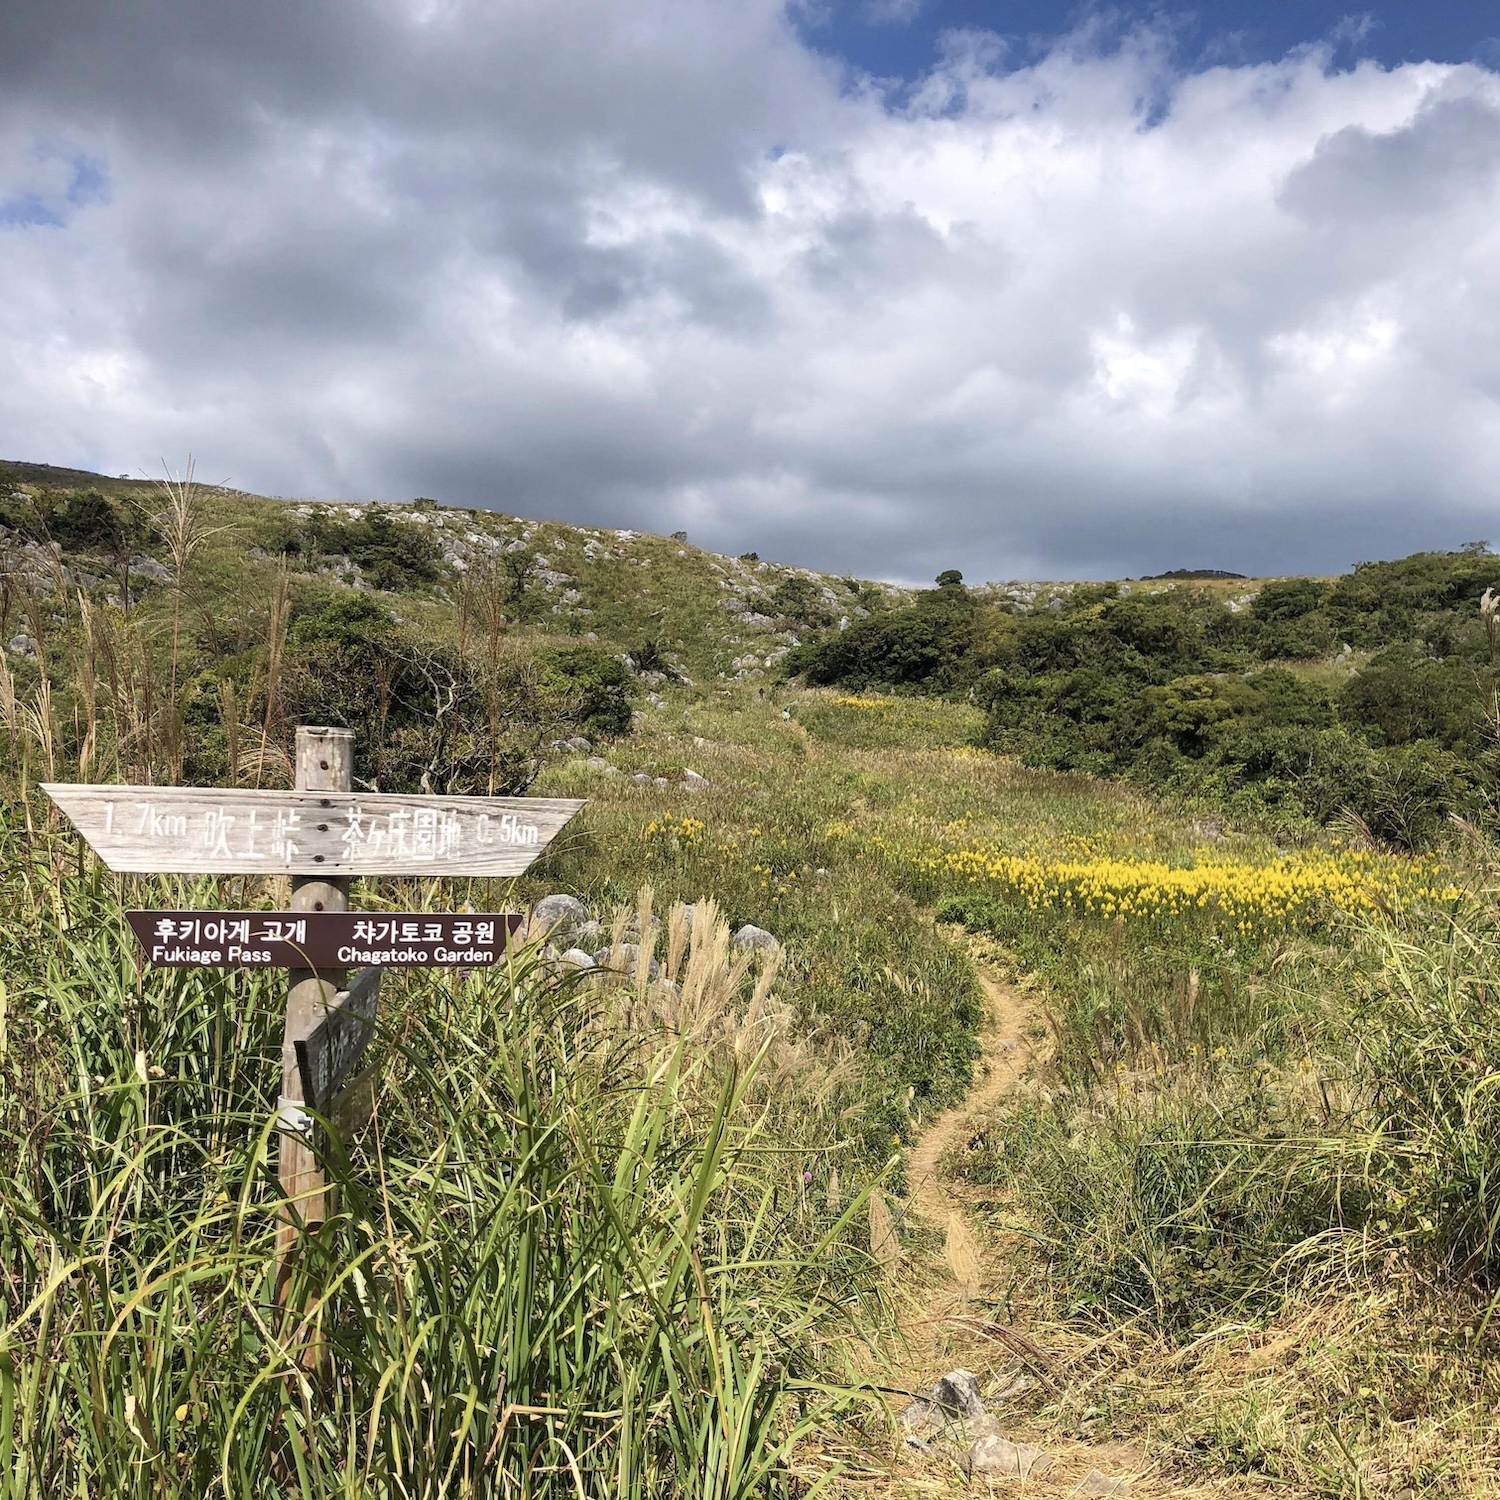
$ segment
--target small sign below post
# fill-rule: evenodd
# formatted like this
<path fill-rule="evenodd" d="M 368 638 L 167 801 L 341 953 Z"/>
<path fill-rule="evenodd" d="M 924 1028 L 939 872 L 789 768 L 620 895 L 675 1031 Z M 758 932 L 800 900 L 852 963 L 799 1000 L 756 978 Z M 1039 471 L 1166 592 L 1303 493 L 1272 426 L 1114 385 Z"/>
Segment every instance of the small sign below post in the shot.
<path fill-rule="evenodd" d="M 294 1042 L 303 1091 L 302 1104 L 326 1116 L 332 1113 L 333 1102 L 362 1059 L 372 1038 L 382 971 L 374 966 L 360 969 L 346 990 L 338 991 L 321 1021 L 304 1037 Z"/>
<path fill-rule="evenodd" d="M 484 967 L 498 962 L 522 920 L 518 914 L 311 912 L 129 910 L 124 914 L 148 961 L 156 966 L 179 967 L 346 969 L 357 964 L 390 967 Z"/>

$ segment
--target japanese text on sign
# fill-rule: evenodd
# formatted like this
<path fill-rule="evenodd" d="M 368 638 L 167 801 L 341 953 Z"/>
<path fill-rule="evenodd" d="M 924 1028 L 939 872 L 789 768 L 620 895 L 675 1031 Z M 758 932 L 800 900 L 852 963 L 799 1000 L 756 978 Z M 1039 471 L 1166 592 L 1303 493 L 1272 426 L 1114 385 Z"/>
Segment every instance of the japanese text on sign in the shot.
<path fill-rule="evenodd" d="M 373 813 L 357 802 L 344 808 L 339 837 L 351 865 L 375 867 L 390 858 L 438 864 L 460 860 L 466 853 L 498 847 L 540 846 L 541 834 L 537 823 L 524 821 L 513 813 L 481 814 L 469 824 L 453 811 L 440 806 L 401 808 Z M 189 812 L 168 812 L 151 800 L 120 803 L 110 799 L 104 809 L 104 834 L 114 834 L 119 819 L 133 836 L 149 840 L 179 840 L 201 834 L 202 846 L 209 859 L 246 860 L 290 867 L 300 851 L 299 839 L 305 826 L 315 826 L 324 834 L 329 826 L 300 808 L 280 808 L 273 811 L 231 811 L 222 805 Z"/>

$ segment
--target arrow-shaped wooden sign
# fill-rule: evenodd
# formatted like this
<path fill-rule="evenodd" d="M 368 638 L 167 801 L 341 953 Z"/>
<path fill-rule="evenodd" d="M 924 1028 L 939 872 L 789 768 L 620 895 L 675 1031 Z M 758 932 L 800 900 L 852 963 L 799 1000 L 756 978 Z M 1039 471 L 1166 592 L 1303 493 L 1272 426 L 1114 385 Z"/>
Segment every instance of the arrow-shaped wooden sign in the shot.
<path fill-rule="evenodd" d="M 371 794 L 331 791 L 279 791 L 54 783 L 42 787 L 112 871 L 130 872 L 221 873 L 285 873 L 326 877 L 382 874 L 511 877 L 523 873 L 584 804 L 579 800 Z"/>

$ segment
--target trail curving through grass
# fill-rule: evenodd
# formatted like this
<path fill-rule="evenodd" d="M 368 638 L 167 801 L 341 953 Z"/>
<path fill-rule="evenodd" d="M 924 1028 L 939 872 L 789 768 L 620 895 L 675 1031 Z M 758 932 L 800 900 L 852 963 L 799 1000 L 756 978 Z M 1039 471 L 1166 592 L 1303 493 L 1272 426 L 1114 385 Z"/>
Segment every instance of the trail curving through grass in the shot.
<path fill-rule="evenodd" d="M 908 1208 L 945 1234 L 945 1259 L 958 1291 L 965 1300 L 978 1294 L 983 1262 L 981 1243 L 970 1227 L 960 1199 L 942 1173 L 940 1165 L 952 1146 L 1018 1081 L 1032 1053 L 1025 1036 L 1033 1016 L 1027 1000 L 1009 984 L 980 968 L 977 973 L 986 998 L 986 1015 L 979 1034 L 982 1077 L 975 1087 L 957 1104 L 940 1114 L 921 1134 L 908 1156 Z"/>

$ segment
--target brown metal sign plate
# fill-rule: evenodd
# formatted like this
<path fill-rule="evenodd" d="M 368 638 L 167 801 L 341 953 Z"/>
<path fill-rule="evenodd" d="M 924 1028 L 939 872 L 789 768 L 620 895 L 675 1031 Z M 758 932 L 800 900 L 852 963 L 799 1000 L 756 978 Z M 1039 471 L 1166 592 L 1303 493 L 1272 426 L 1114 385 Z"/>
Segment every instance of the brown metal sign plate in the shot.
<path fill-rule="evenodd" d="M 362 968 L 345 989 L 337 992 L 322 1018 L 306 1037 L 295 1039 L 294 1044 L 303 1088 L 303 1102 L 326 1115 L 346 1081 L 354 1074 L 363 1059 L 373 1035 L 382 971 L 379 967 Z"/>
<path fill-rule="evenodd" d="M 367 966 L 477 967 L 497 963 L 522 918 L 513 914 L 403 914 L 347 912 L 154 911 L 134 910 L 125 915 L 149 962 L 159 966 L 181 967 L 346 969 Z"/>

